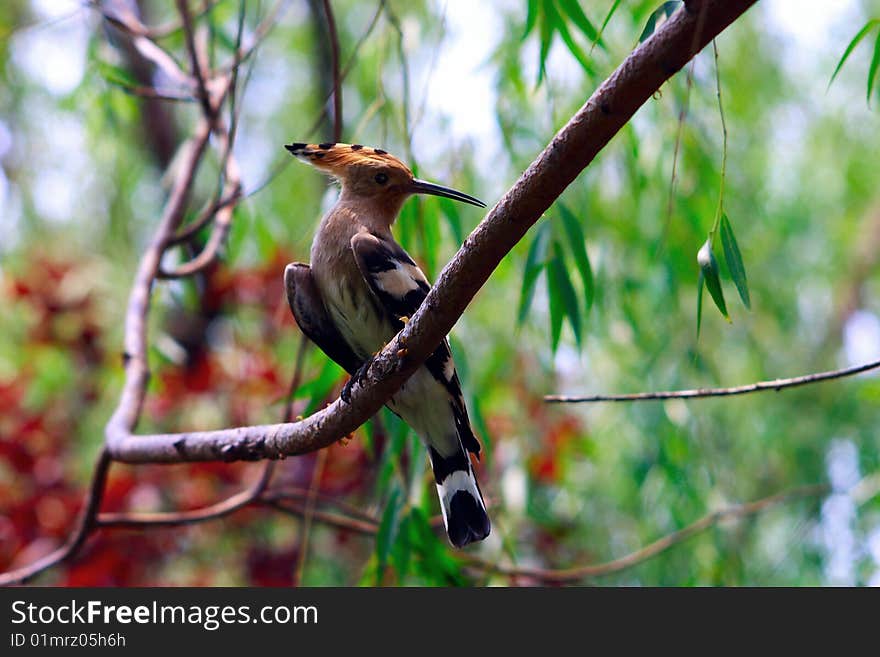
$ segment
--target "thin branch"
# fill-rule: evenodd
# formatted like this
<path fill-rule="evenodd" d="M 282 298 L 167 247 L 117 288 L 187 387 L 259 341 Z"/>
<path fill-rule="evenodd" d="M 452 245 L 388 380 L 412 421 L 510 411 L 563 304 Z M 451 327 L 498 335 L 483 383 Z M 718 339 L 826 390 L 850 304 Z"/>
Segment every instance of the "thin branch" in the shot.
<path fill-rule="evenodd" d="M 328 452 L 327 450 L 320 450 L 317 455 L 307 495 L 299 544 L 297 565 L 294 580 L 297 585 L 301 585 L 307 556 L 312 523 L 315 514 L 317 498 Z"/>
<path fill-rule="evenodd" d="M 443 5 L 439 27 L 440 35 L 432 50 L 431 58 L 428 67 L 421 95 L 421 101 L 414 115 L 412 122 L 412 132 L 415 134 L 419 125 L 425 114 L 426 105 L 430 96 L 429 92 L 439 56 L 441 50 L 441 46 L 446 36 L 447 29 L 448 7 L 448 0 L 446 0 Z"/>
<path fill-rule="evenodd" d="M 190 60 L 192 71 L 197 83 L 198 96 L 201 103 L 206 117 L 213 118 L 215 113 L 211 100 L 206 81 L 206 73 L 203 69 L 203 64 L 196 48 L 193 19 L 188 6 L 188 0 L 177 0 L 177 5 L 183 26 L 186 45 Z"/>
<path fill-rule="evenodd" d="M 190 260 L 179 265 L 171 270 L 159 269 L 156 273 L 157 278 L 164 279 L 180 278 L 190 276 L 208 267 L 216 260 L 230 230 L 234 214 L 235 205 L 240 198 L 242 187 L 240 170 L 236 159 L 232 153 L 232 147 L 230 143 L 230 137 L 224 126 L 219 125 L 219 120 L 213 129 L 217 135 L 219 144 L 218 148 L 224 155 L 226 162 L 224 169 L 224 177 L 229 190 L 226 194 L 231 199 L 230 203 L 221 205 L 213 217 L 213 227 L 207 242 L 200 252 Z M 167 239 L 166 244 L 171 242 Z"/>
<path fill-rule="evenodd" d="M 351 54 L 339 75 L 340 84 L 345 80 L 353 67 L 362 46 L 372 33 L 376 26 L 385 6 L 385 0 L 379 0 L 375 11 L 371 20 L 366 29 L 356 43 Z M 327 105 L 333 94 L 332 90 L 324 100 L 321 106 L 322 108 L 312 125 L 306 133 L 304 137 L 309 137 L 318 130 L 327 115 Z M 266 184 L 259 185 L 254 191 L 249 192 L 249 196 L 256 192 Z M 290 158 L 288 157 L 281 161 L 285 164 L 290 163 Z"/>
<path fill-rule="evenodd" d="M 212 221 L 217 212 L 227 206 L 237 203 L 241 196 L 240 188 L 236 193 L 230 194 L 209 204 L 202 210 L 197 218 L 185 226 L 173 236 L 167 240 L 166 245 L 171 246 L 186 242 L 192 239 L 198 232 Z"/>
<path fill-rule="evenodd" d="M 209 431 L 133 436 L 130 426 L 113 422 L 107 433 L 109 450 L 114 459 L 131 463 L 218 460 L 223 461 L 273 459 L 320 450 L 352 432 L 380 409 L 444 338 L 500 262 L 566 188 L 663 83 L 688 62 L 699 20 L 693 11 L 679 11 L 629 55 L 557 135 L 467 239 L 453 260 L 444 269 L 422 305 L 394 340 L 373 359 L 364 376 L 351 390 L 350 404 L 338 400 L 301 422 L 241 427 Z M 756 0 L 706 0 L 690 4 L 705 7 L 696 52 L 747 10 Z"/>
<path fill-rule="evenodd" d="M 142 256 L 131 292 L 125 317 L 124 350 L 125 379 L 119 401 L 105 429 L 105 434 L 108 444 L 112 444 L 115 437 L 128 435 L 136 426 L 146 391 L 149 374 L 147 359 L 147 321 L 152 285 L 158 271 L 167 241 L 177 228 L 185 212 L 186 202 L 195 176 L 195 172 L 207 144 L 211 128 L 205 119 L 196 126 L 195 134 L 187 145 L 180 163 L 180 171 L 166 205 L 154 238 Z"/>
<path fill-rule="evenodd" d="M 486 571 L 513 577 L 526 577 L 536 579 L 543 583 L 571 583 L 590 578 L 617 573 L 643 563 L 696 535 L 703 532 L 725 520 L 750 516 L 782 503 L 798 499 L 818 497 L 829 492 L 831 487 L 826 484 L 815 484 L 796 488 L 769 496 L 753 502 L 731 506 L 708 514 L 687 526 L 669 534 L 625 556 L 608 562 L 563 569 L 550 569 L 531 567 L 514 567 L 502 566 L 478 559 L 471 559 L 472 565 Z"/>
<path fill-rule="evenodd" d="M 331 47 L 331 65 L 333 80 L 333 95 L 334 103 L 333 126 L 333 142 L 340 142 L 342 138 L 342 128 L 343 122 L 340 65 L 340 50 L 336 24 L 330 0 L 323 0 L 323 6 L 327 22 L 328 33 Z"/>
<path fill-rule="evenodd" d="M 378 530 L 378 523 L 359 520 L 321 510 L 315 510 L 312 515 L 316 521 L 342 529 L 369 536 L 375 535 Z M 263 505 L 294 516 L 301 517 L 305 514 L 305 506 L 277 501 L 260 501 Z"/>
<path fill-rule="evenodd" d="M 693 75 L 696 59 L 692 59 L 686 78 L 686 87 L 685 98 L 679 113 L 677 124 L 676 136 L 673 153 L 672 168 L 671 172 L 664 225 L 660 240 L 658 244 L 658 250 L 662 248 L 671 223 L 676 201 L 677 168 L 686 119 L 688 112 L 693 80 Z"/>
<path fill-rule="evenodd" d="M 5 573 L 0 573 L 0 586 L 6 586 L 24 583 L 45 570 L 71 558 L 80 550 L 96 525 L 96 519 L 104 493 L 107 476 L 111 462 L 108 452 L 104 449 L 100 454 L 94 469 L 85 506 L 82 510 L 76 527 L 64 545 L 51 553 L 27 565 Z"/>
<path fill-rule="evenodd" d="M 880 367 L 880 360 L 876 360 L 853 367 L 810 374 L 792 378 L 758 382 L 741 386 L 725 388 L 710 388 L 667 391 L 646 392 L 616 395 L 573 396 L 557 395 L 546 395 L 544 401 L 550 403 L 584 403 L 607 402 L 624 402 L 732 396 L 771 390 L 779 391 L 786 388 L 795 387 L 852 376 Z"/>
<path fill-rule="evenodd" d="M 86 4 L 97 11 L 103 18 L 117 27 L 135 36 L 141 36 L 151 40 L 160 39 L 170 36 L 183 29 L 184 25 L 182 21 L 176 20 L 152 27 L 147 26 L 141 22 L 139 18 L 131 12 L 120 15 L 118 7 L 125 6 L 118 3 L 112 5 L 113 11 L 103 6 L 99 0 L 89 0 Z M 207 0 L 202 8 L 194 13 L 193 18 L 197 20 L 207 14 L 218 4 L 220 0 Z"/>
<path fill-rule="evenodd" d="M 367 28 L 356 43 L 352 53 L 348 59 L 340 74 L 340 83 L 345 80 L 353 67 L 362 46 L 372 33 L 385 6 L 385 0 L 379 0 L 376 10 Z M 285 157 L 272 166 L 265 178 L 251 189 L 247 191 L 246 198 L 250 198 L 270 185 L 286 168 L 292 160 L 289 156 Z M 321 109 L 311 126 L 306 132 L 303 138 L 308 138 L 317 132 L 327 115 L 327 105 L 332 96 L 332 91 L 326 97 L 321 105 Z"/>
<path fill-rule="evenodd" d="M 253 503 L 257 497 L 254 493 L 254 486 L 233 495 L 215 504 L 193 510 L 162 512 L 123 512 L 113 513 L 109 512 L 101 513 L 97 519 L 97 526 L 104 528 L 132 528 L 148 526 L 169 527 L 194 524 L 221 518 L 231 514 Z"/>
<path fill-rule="evenodd" d="M 191 103 L 197 100 L 190 93 L 176 92 L 170 90 L 161 90 L 155 87 L 144 85 L 116 85 L 123 91 L 132 96 L 149 99 L 180 103 Z"/>
<path fill-rule="evenodd" d="M 240 73 L 241 61 L 235 58 L 231 77 L 229 93 L 229 123 L 228 138 L 226 142 L 226 148 L 221 159 L 221 189 L 224 178 L 228 159 L 231 155 L 238 128 L 241 110 L 241 106 L 238 102 L 238 81 Z M 235 46 L 236 56 L 240 52 L 244 31 L 246 8 L 246 0 L 240 0 Z M 241 92 L 242 96 L 253 71 L 253 60 L 247 71 Z"/>
<path fill-rule="evenodd" d="M 233 54 L 233 60 L 229 63 L 219 68 L 219 71 L 229 73 L 242 63 L 248 60 L 258 48 L 262 42 L 272 29 L 283 14 L 282 9 L 286 10 L 289 0 L 278 0 L 264 18 L 258 25 L 254 31 L 247 46 L 239 46 Z"/>
<path fill-rule="evenodd" d="M 294 371 L 285 400 L 283 419 L 284 422 L 289 422 L 293 420 L 293 404 L 296 393 L 301 384 L 304 370 L 305 356 L 308 350 L 309 342 L 305 335 L 301 334 L 297 351 Z"/>
<path fill-rule="evenodd" d="M 402 27 L 397 16 L 388 5 L 384 5 L 385 12 L 388 19 L 397 34 L 397 39 L 396 43 L 401 72 L 402 91 L 403 95 L 401 102 L 402 104 L 402 111 L 404 139 L 404 143 L 407 149 L 408 158 L 412 161 L 412 152 L 411 148 L 412 136 L 410 121 L 410 107 L 411 103 L 410 92 L 410 85 L 408 61 L 406 55 L 404 47 L 404 36 Z"/>
<path fill-rule="evenodd" d="M 712 43 L 713 49 L 715 68 L 716 94 L 718 102 L 719 113 L 722 130 L 723 147 L 722 150 L 722 160 L 720 178 L 719 197 L 713 229 L 713 236 L 719 225 L 721 215 L 723 211 L 723 203 L 726 179 L 728 148 L 728 133 L 725 116 L 723 108 L 722 91 L 720 76 L 719 54 L 716 41 L 713 39 Z"/>
<path fill-rule="evenodd" d="M 333 506 L 344 514 L 364 521 L 378 524 L 378 519 L 371 514 L 354 505 L 332 496 L 326 495 L 317 490 L 313 494 L 307 489 L 293 486 L 281 485 L 276 485 L 261 495 L 260 500 L 268 502 L 283 502 L 290 501 L 304 504 L 312 494 L 317 503 L 328 506 Z"/>

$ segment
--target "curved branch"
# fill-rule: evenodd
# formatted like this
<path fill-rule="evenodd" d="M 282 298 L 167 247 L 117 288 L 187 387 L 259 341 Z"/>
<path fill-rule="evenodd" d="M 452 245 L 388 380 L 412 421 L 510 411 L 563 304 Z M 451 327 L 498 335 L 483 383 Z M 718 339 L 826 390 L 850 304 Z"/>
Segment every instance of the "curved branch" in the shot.
<path fill-rule="evenodd" d="M 0 586 L 7 586 L 15 584 L 22 584 L 45 570 L 71 558 L 79 551 L 97 524 L 98 511 L 104 494 L 106 481 L 111 461 L 106 449 L 101 451 L 94 470 L 85 506 L 82 511 L 76 527 L 64 545 L 51 553 L 23 567 L 0 574 Z"/>
<path fill-rule="evenodd" d="M 851 376 L 875 369 L 880 368 L 880 359 L 871 362 L 848 368 L 811 374 L 792 378 L 758 382 L 741 386 L 725 388 L 709 388 L 672 391 L 660 391 L 613 395 L 574 396 L 556 395 L 545 395 L 544 401 L 550 403 L 628 402 L 673 399 L 682 399 L 731 396 L 771 390 L 779 391 L 786 388 L 797 387 Z"/>
<path fill-rule="evenodd" d="M 113 436 L 128 435 L 135 427 L 145 395 L 149 374 L 147 359 L 147 321 L 152 285 L 158 271 L 167 240 L 179 226 L 186 208 L 186 204 L 196 171 L 209 139 L 210 127 L 208 120 L 199 120 L 194 136 L 188 144 L 180 165 L 181 174 L 177 178 L 163 213 L 157 232 L 141 259 L 129 299 L 125 317 L 124 350 L 125 380 L 118 404 L 105 429 L 106 441 L 111 444 Z"/>
<path fill-rule="evenodd" d="M 260 22 L 255 29 L 251 37 L 247 46 L 239 45 L 233 54 L 232 61 L 218 69 L 221 72 L 231 72 L 241 64 L 246 61 L 252 56 L 290 5 L 290 0 L 278 0 Z"/>
<path fill-rule="evenodd" d="M 383 11 L 385 4 L 385 0 L 379 0 L 375 11 L 367 27 L 355 44 L 351 54 L 340 72 L 338 76 L 340 85 L 346 78 L 357 60 L 360 49 L 364 43 L 372 33 Z M 324 99 L 317 117 L 305 134 L 305 137 L 309 137 L 319 129 L 327 114 L 327 105 L 333 95 L 337 85 L 334 80 L 334 89 Z M 291 161 L 289 157 L 282 160 L 285 165 Z M 258 189 L 262 187 L 267 183 L 262 183 L 257 186 Z M 268 177 L 271 178 L 272 174 Z"/>
<path fill-rule="evenodd" d="M 360 520 L 321 510 L 313 510 L 312 515 L 313 520 L 342 529 L 369 536 L 375 535 L 378 531 L 379 523 Z M 306 513 L 306 506 L 286 503 L 279 501 L 260 501 L 263 505 L 285 513 L 299 517 L 303 517 Z"/>
<path fill-rule="evenodd" d="M 200 252 L 191 259 L 170 270 L 159 267 L 155 276 L 160 279 L 172 279 L 190 276 L 208 267 L 216 260 L 230 230 L 236 204 L 240 200 L 242 190 L 241 173 L 236 159 L 232 153 L 231 137 L 225 126 L 217 122 L 212 129 L 217 137 L 217 150 L 224 154 L 225 160 L 223 175 L 227 189 L 224 195 L 228 202 L 220 202 L 216 204 L 217 210 L 204 221 L 207 225 L 213 217 L 213 226 L 207 242 Z M 176 233 L 165 240 L 166 247 L 180 240 Z M 226 88 L 232 88 L 230 80 Z M 187 232 L 188 228 L 181 232 Z"/>
<path fill-rule="evenodd" d="M 193 524 L 221 518 L 231 514 L 255 502 L 259 494 L 254 492 L 257 487 L 256 485 L 214 504 L 201 508 L 185 511 L 153 512 L 107 512 L 99 514 L 96 521 L 96 526 L 104 528 L 131 528 L 149 526 L 170 527 Z"/>
<path fill-rule="evenodd" d="M 241 197 L 241 190 L 239 189 L 237 193 L 228 195 L 207 205 L 200 213 L 196 219 L 186 225 L 178 232 L 166 241 L 167 246 L 171 246 L 186 242 L 190 240 L 203 228 L 209 224 L 217 213 L 225 207 L 237 203 Z"/>
<path fill-rule="evenodd" d="M 640 564 L 648 560 L 727 519 L 744 517 L 756 514 L 772 506 L 791 500 L 821 496 L 831 490 L 827 483 L 804 486 L 772 495 L 753 502 L 731 506 L 708 514 L 687 526 L 669 534 L 623 557 L 604 563 L 564 569 L 551 569 L 527 567 L 513 567 L 501 566 L 474 558 L 471 562 L 480 569 L 513 577 L 521 576 L 536 579 L 543 583 L 571 583 L 590 578 L 616 573 Z"/>
<path fill-rule="evenodd" d="M 445 267 L 425 301 L 396 338 L 373 360 L 362 382 L 353 385 L 349 405 L 339 400 L 301 422 L 243 427 L 214 431 L 136 436 L 127 431 L 107 430 L 108 448 L 114 459 L 131 463 L 213 460 L 254 460 L 297 455 L 323 448 L 355 430 L 385 404 L 450 330 L 499 263 L 566 188 L 663 83 L 718 34 L 753 5 L 756 0 L 705 0 L 690 2 L 628 56 L 542 152 L 467 239 L 453 260 Z"/>

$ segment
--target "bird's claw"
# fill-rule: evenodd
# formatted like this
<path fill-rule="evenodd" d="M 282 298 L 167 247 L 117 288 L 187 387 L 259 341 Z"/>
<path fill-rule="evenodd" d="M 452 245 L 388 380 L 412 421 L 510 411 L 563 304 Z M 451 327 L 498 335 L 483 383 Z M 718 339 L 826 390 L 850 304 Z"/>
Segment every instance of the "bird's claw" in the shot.
<path fill-rule="evenodd" d="M 351 393 L 355 383 L 363 385 L 367 371 L 374 359 L 371 357 L 363 363 L 360 367 L 349 379 L 344 386 L 340 394 L 341 399 L 347 404 L 351 404 Z"/>

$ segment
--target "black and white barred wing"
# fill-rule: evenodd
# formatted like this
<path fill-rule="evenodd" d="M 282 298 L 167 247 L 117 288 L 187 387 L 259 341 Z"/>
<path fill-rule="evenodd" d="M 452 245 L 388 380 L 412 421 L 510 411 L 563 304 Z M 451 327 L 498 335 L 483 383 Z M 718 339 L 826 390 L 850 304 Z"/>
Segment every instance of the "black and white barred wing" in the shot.
<path fill-rule="evenodd" d="M 359 269 L 370 287 L 399 329 L 403 327 L 403 322 L 418 310 L 431 288 L 424 274 L 402 247 L 396 243 L 367 232 L 361 232 L 354 236 L 351 243 Z M 479 455 L 481 448 L 470 427 L 460 385 L 448 341 L 444 340 L 426 361 L 425 365 L 435 379 L 445 386 L 456 414 L 456 422 L 461 424 L 459 432 L 464 447 L 470 452 Z"/>
<path fill-rule="evenodd" d="M 428 448 L 448 535 L 452 543 L 459 547 L 476 540 L 481 540 L 489 534 L 490 525 L 483 500 L 472 469 L 468 454 L 480 455 L 480 445 L 472 431 L 448 341 L 444 340 L 424 363 L 429 375 L 441 385 L 446 398 L 425 397 L 422 403 L 433 408 L 447 401 L 449 410 L 446 421 L 429 429 L 423 437 Z M 431 289 L 424 274 L 404 250 L 392 240 L 363 231 L 352 238 L 351 246 L 362 275 L 398 330 L 403 327 L 403 322 L 417 311 Z"/>

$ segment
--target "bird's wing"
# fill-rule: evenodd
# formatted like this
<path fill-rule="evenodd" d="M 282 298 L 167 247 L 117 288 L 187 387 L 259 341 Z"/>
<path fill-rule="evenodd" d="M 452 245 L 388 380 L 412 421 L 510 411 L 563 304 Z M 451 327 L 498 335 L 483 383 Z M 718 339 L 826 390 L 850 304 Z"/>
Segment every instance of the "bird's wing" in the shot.
<path fill-rule="evenodd" d="M 367 232 L 359 232 L 351 240 L 351 246 L 358 266 L 365 280 L 395 323 L 399 324 L 400 318 L 413 316 L 431 288 L 424 274 L 406 252 L 395 242 Z"/>
<path fill-rule="evenodd" d="M 365 280 L 399 330 L 404 326 L 401 319 L 411 317 L 418 309 L 431 288 L 424 274 L 402 247 L 392 240 L 367 232 L 359 232 L 351 240 L 351 246 L 358 266 Z M 480 445 L 472 431 L 448 340 L 444 340 L 426 360 L 425 365 L 434 378 L 445 387 L 450 396 L 450 402 L 463 446 L 470 452 L 479 455 Z"/>
<path fill-rule="evenodd" d="M 284 275 L 285 288 L 290 308 L 302 332 L 328 356 L 351 374 L 355 373 L 362 363 L 343 338 L 329 317 L 308 264 L 292 263 L 286 267 Z"/>

